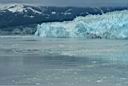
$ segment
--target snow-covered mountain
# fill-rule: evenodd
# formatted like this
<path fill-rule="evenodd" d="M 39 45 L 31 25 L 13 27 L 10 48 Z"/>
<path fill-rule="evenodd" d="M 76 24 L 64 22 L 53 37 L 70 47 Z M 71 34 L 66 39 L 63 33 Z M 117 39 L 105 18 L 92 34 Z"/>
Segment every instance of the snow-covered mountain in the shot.
<path fill-rule="evenodd" d="M 34 9 L 33 7 L 25 5 L 19 4 L 4 4 L 2 5 L 1 3 L 0 7 L 0 11 L 7 12 L 5 11 L 9 11 L 13 13 L 19 13 L 17 12 L 21 13 L 25 13 L 29 11 L 27 10 L 31 10 L 33 13 L 37 14 L 41 14 L 40 10 Z"/>
<path fill-rule="evenodd" d="M 38 24 L 49 22 L 56 22 L 71 21 L 75 18 L 79 16 L 96 15 L 98 14 L 101 15 L 108 12 L 119 11 L 128 9 L 128 7 L 102 7 L 98 8 L 80 7 L 52 7 L 36 6 L 29 5 L 17 4 L 1 4 L 0 7 L 0 34 L 3 33 L 2 31 L 9 33 L 17 32 L 15 33 L 19 34 L 18 33 L 26 31 L 26 28 L 33 28 L 35 28 L 37 23 Z M 29 30 L 27 29 L 27 33 L 30 32 L 30 33 L 34 33 L 35 29 L 31 31 L 30 29 Z M 25 33 L 26 35 L 26 32 Z"/>
<path fill-rule="evenodd" d="M 111 8 L 113 7 L 105 8 L 86 8 L 70 7 L 50 7 L 34 6 L 29 5 L 15 4 L 2 4 L 4 5 L 0 5 L 0 28 L 4 27 L 17 26 L 22 25 L 35 24 L 44 22 L 48 22 L 63 21 L 67 21 L 72 20 L 78 16 L 84 16 L 92 14 L 93 15 L 98 14 L 102 14 L 107 12 L 111 12 L 111 11 L 127 9 L 128 8 L 123 7 L 119 8 Z"/>

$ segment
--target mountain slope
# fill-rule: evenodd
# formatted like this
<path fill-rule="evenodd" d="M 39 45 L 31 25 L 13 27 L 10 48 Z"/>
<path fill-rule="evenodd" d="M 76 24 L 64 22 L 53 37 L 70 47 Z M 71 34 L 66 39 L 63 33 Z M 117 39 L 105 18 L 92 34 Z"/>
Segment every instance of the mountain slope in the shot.
<path fill-rule="evenodd" d="M 39 9 L 35 7 L 23 5 L 15 4 L 11 4 L 13 5 L 8 5 L 0 6 L 0 20 L 1 24 L 0 22 L 0 27 L 5 27 L 14 26 L 31 24 L 37 22 L 41 22 L 40 18 L 42 15 L 42 11 Z"/>
<path fill-rule="evenodd" d="M 94 15 L 96 14 L 100 14 L 100 15 L 104 13 L 113 11 L 117 10 L 121 10 L 128 9 L 124 7 L 120 8 L 111 8 L 113 7 L 105 8 L 84 8 L 68 7 L 49 7 L 33 6 L 28 5 L 14 4 L 3 4 L 5 5 L 0 5 L 0 28 L 4 27 L 17 26 L 22 25 L 35 24 L 44 22 L 48 22 L 63 21 L 67 21 L 72 20 L 78 16 L 85 16 L 90 14 Z"/>

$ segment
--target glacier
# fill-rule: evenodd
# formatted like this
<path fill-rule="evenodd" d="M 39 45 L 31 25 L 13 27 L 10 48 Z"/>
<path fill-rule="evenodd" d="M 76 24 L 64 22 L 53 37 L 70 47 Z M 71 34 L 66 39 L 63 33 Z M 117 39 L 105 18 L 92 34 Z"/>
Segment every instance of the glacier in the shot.
<path fill-rule="evenodd" d="M 110 39 L 127 39 L 128 37 L 128 10 L 124 10 L 122 11 L 116 11 L 107 13 L 100 15 L 90 15 L 83 17 L 80 16 L 76 18 L 72 21 L 56 22 L 43 23 L 38 25 L 37 27 L 37 31 L 35 33 L 36 36 L 38 36 L 46 38 L 78 38 L 93 39 L 97 38 Z"/>

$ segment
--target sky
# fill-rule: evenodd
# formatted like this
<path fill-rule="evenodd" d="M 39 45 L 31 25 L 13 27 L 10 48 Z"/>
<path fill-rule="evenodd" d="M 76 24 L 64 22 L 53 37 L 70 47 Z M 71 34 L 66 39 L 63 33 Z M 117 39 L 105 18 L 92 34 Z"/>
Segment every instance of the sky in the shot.
<path fill-rule="evenodd" d="M 2 4 L 5 3 L 9 4 L 7 3 L 19 3 L 32 4 L 36 5 L 49 6 L 77 6 L 88 7 L 92 7 L 107 6 L 124 6 L 128 5 L 128 0 L 0 0 L 1 5 Z"/>

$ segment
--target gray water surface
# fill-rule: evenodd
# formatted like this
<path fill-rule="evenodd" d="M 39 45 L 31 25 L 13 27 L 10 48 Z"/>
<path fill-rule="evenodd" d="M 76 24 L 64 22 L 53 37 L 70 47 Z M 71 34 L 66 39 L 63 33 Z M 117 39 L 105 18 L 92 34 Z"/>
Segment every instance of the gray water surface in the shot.
<path fill-rule="evenodd" d="M 76 39 L 67 39 L 61 38 L 59 39 L 41 38 L 29 36 L 1 36 L 0 39 L 0 85 L 30 85 L 51 86 L 128 86 L 128 41 L 126 40 L 108 40 L 98 39 L 94 40 Z"/>

